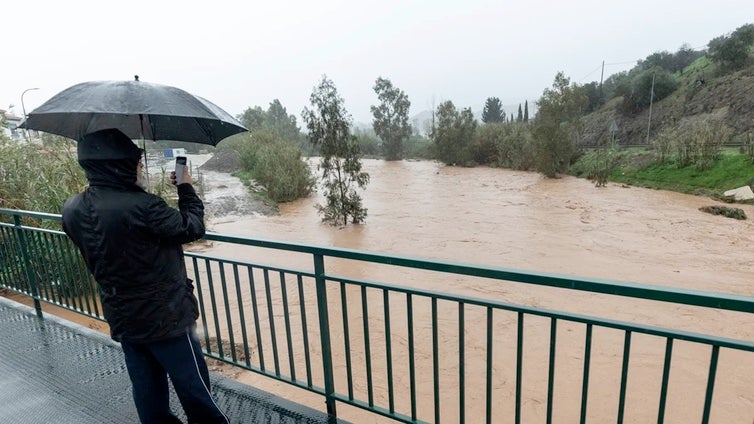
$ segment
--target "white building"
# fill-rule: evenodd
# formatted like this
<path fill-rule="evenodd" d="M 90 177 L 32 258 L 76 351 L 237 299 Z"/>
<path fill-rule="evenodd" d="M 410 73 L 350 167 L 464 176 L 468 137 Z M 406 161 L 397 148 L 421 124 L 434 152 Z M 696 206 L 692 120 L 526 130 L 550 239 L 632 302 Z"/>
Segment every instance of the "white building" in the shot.
<path fill-rule="evenodd" d="M 23 138 L 22 130 L 18 128 L 22 120 L 22 117 L 16 115 L 11 112 L 0 109 L 0 115 L 2 116 L 2 120 L 5 124 L 2 129 L 4 135 L 8 137 L 13 140 L 21 141 Z"/>

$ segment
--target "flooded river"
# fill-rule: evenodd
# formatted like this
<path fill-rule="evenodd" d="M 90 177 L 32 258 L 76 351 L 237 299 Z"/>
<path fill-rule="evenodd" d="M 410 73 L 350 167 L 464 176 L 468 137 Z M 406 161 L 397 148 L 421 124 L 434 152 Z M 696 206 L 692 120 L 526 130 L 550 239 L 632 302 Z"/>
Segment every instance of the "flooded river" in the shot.
<path fill-rule="evenodd" d="M 280 216 L 224 219 L 218 218 L 210 229 L 216 232 L 327 246 L 347 247 L 355 249 L 565 274 L 741 294 L 754 294 L 750 280 L 754 266 L 754 225 L 751 220 L 727 219 L 698 211 L 700 207 L 719 203 L 708 198 L 612 184 L 598 189 L 590 181 L 569 177 L 545 179 L 537 174 L 490 168 L 452 168 L 429 162 L 389 162 L 365 160 L 365 171 L 370 172 L 371 182 L 363 196 L 368 215 L 366 224 L 337 228 L 321 223 L 314 206 L 321 198 L 317 196 L 281 205 Z M 754 219 L 754 206 L 736 204 L 750 217 Z"/>
<path fill-rule="evenodd" d="M 364 169 L 372 179 L 362 198 L 369 213 L 365 224 L 338 228 L 321 223 L 314 205 L 323 199 L 317 195 L 281 206 L 278 216 L 215 217 L 210 228 L 212 232 L 324 246 L 329 246 L 534 271 L 750 296 L 754 295 L 754 206 L 738 205 L 751 219 L 741 221 L 703 213 L 698 208 L 721 203 L 702 197 L 611 184 L 598 189 L 590 181 L 569 177 L 546 179 L 535 173 L 486 168 L 454 168 L 427 161 L 389 162 L 364 159 Z M 441 281 L 405 276 L 398 269 L 378 275 L 358 265 L 338 264 L 338 273 L 353 276 L 488 299 L 713 334 L 754 341 L 753 316 L 647 302 L 510 283 L 487 284 L 459 279 Z M 751 423 L 754 412 L 752 357 L 743 355 L 739 366 L 717 371 L 725 383 L 714 394 L 726 407 L 716 407 L 712 422 Z M 657 396 L 631 395 L 632 390 L 644 385 L 658 386 L 655 356 L 662 358 L 665 343 L 648 342 L 633 349 L 627 411 L 625 422 L 656 422 Z M 564 327 L 558 331 L 581 333 L 565 345 L 558 357 L 558 381 L 580 379 L 584 330 Z M 539 394 L 547 379 L 546 369 L 530 370 L 523 403 L 525 422 L 544 422 L 545 400 Z M 594 360 L 595 374 L 618 364 L 611 377 L 590 382 L 590 389 L 616 391 L 619 383 L 623 336 L 604 335 L 616 349 Z M 681 418 L 672 422 L 698 421 L 705 389 L 703 380 L 700 387 L 668 399 L 668 413 Z M 670 383 L 672 390 L 706 375 L 710 351 L 696 352 L 678 343 L 678 362 L 688 361 L 690 371 Z M 578 422 L 580 391 L 559 390 L 555 410 L 555 422 Z M 597 423 L 615 416 L 618 394 L 607 396 L 608 402 L 590 404 L 589 415 Z M 544 336 L 528 344 L 527 357 L 548 356 L 547 321 L 531 330 Z M 484 392 L 467 393 L 467 408 L 480 402 L 481 408 L 467 411 L 468 422 L 479 422 L 483 410 Z M 219 242 L 206 253 L 247 260 L 249 253 Z M 251 373 L 240 380 L 285 395 L 291 386 L 266 382 Z M 500 375 L 509 372 L 512 346 L 498 348 Z M 514 385 L 509 377 L 496 380 L 495 392 L 511 398 Z M 419 393 L 420 412 L 431 421 L 432 393 Z M 356 422 L 384 422 L 374 416 L 352 411 L 341 414 Z M 295 394 L 295 399 L 322 410 L 322 397 Z M 511 407 L 496 405 L 496 422 L 511 422 Z M 484 316 L 469 314 L 467 328 L 485 328 Z M 442 410 L 447 422 L 457 422 L 457 409 L 449 405 Z M 272 255 L 263 259 L 279 266 L 298 265 Z M 501 335 L 515 328 L 515 320 L 500 320 Z M 396 376 L 396 386 L 405 383 L 405 376 Z M 391 318 L 397 326 L 406 314 Z M 382 352 L 370 352 L 375 362 Z"/>

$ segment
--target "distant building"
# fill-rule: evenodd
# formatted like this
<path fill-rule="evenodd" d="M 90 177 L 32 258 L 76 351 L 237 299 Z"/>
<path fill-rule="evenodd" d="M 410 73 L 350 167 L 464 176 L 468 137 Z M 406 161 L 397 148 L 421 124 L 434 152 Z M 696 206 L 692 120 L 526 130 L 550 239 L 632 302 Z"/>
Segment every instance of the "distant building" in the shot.
<path fill-rule="evenodd" d="M 2 127 L 3 134 L 13 140 L 21 141 L 23 138 L 21 131 L 18 127 L 22 121 L 22 117 L 16 115 L 11 112 L 0 109 L 0 114 L 5 125 Z"/>
<path fill-rule="evenodd" d="M 163 153 L 163 157 L 168 158 L 173 158 L 177 156 L 185 156 L 186 154 L 186 149 L 184 148 L 172 148 L 170 149 L 164 149 Z"/>

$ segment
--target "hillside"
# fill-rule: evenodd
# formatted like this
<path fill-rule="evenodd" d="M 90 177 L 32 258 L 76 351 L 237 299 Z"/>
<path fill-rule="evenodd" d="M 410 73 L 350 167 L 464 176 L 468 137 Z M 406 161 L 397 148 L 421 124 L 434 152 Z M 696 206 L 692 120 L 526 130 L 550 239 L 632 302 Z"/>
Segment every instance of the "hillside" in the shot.
<path fill-rule="evenodd" d="M 651 122 L 649 134 L 650 140 L 667 127 L 677 125 L 684 120 L 711 116 L 721 120 L 730 128 L 731 139 L 726 142 L 739 143 L 754 133 L 754 63 L 750 63 L 742 69 L 731 73 L 720 74 L 706 57 L 702 57 L 687 68 L 678 77 L 680 84 L 674 93 L 652 105 Z M 620 145 L 646 145 L 649 119 L 649 107 L 634 115 L 623 114 L 618 110 L 623 97 L 617 97 L 610 100 L 599 109 L 584 118 L 584 133 L 578 144 L 585 145 L 598 145 L 610 139 L 610 129 L 613 122 L 617 125 L 616 137 Z"/>

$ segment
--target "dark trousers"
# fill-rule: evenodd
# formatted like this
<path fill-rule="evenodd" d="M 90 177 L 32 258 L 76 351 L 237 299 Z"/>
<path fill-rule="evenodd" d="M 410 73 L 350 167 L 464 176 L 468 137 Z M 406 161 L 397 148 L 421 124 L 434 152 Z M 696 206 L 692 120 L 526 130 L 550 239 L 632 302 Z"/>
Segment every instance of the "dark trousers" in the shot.
<path fill-rule="evenodd" d="M 195 423 L 229 423 L 228 419 L 215 403 L 211 395 L 208 369 L 202 354 L 200 345 L 193 332 L 187 331 L 184 335 L 176 338 L 147 343 L 121 343 L 127 368 L 132 384 L 134 401 L 141 423 L 147 424 L 182 423 L 179 419 L 172 414 L 169 407 L 169 392 L 167 378 L 169 376 L 190 424 Z"/>

